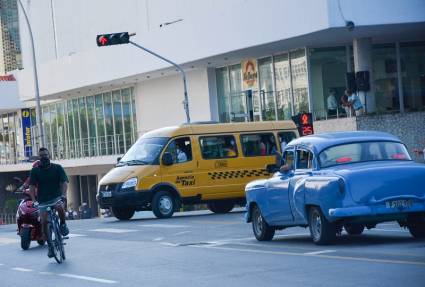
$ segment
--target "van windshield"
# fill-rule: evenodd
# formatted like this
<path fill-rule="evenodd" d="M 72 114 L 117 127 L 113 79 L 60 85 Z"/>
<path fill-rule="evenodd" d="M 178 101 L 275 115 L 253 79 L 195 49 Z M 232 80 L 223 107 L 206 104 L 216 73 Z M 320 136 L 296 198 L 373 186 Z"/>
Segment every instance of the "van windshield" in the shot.
<path fill-rule="evenodd" d="M 169 138 L 157 137 L 159 138 L 140 138 L 127 152 L 119 162 L 116 166 L 133 165 L 146 165 L 158 163 L 158 157 Z"/>

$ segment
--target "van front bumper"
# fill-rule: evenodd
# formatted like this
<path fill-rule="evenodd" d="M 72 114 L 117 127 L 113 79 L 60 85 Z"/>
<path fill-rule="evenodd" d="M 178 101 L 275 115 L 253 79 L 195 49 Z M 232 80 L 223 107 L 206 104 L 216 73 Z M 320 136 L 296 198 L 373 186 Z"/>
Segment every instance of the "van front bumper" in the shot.
<path fill-rule="evenodd" d="M 98 193 L 96 197 L 99 204 L 100 208 L 104 209 L 113 207 L 117 208 L 124 207 L 133 207 L 136 209 L 141 209 L 145 208 L 151 203 L 152 197 L 152 192 L 148 190 L 142 190 L 138 191 L 120 191 L 112 192 L 112 195 L 105 197 L 103 192 Z"/>

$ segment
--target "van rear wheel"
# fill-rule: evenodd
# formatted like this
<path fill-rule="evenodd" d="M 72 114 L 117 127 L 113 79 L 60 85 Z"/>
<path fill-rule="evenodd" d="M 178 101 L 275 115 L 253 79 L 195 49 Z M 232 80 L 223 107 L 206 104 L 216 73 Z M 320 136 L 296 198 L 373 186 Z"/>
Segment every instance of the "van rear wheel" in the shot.
<path fill-rule="evenodd" d="M 215 213 L 221 214 L 230 212 L 234 207 L 235 204 L 232 202 L 226 201 L 222 201 L 224 202 L 216 202 L 208 203 L 207 206 L 209 210 Z"/>
<path fill-rule="evenodd" d="M 152 210 L 154 214 L 157 218 L 170 218 L 173 214 L 176 207 L 176 201 L 174 197 L 170 192 L 166 191 L 158 191 L 154 196 L 152 202 Z"/>
<path fill-rule="evenodd" d="M 120 220 L 128 220 L 132 218 L 135 212 L 135 210 L 127 207 L 121 208 L 123 207 L 117 208 L 119 207 L 113 207 L 112 210 L 113 213 L 116 218 Z"/>

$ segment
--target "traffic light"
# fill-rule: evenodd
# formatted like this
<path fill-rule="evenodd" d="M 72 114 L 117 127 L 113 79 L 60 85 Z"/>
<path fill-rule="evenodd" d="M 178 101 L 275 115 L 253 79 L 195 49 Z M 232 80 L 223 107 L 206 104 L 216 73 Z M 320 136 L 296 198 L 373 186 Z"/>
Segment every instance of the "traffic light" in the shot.
<path fill-rule="evenodd" d="M 292 117 L 292 119 L 295 123 L 298 129 L 300 136 L 304 136 L 314 134 L 313 124 L 312 113 L 300 113 Z"/>
<path fill-rule="evenodd" d="M 129 43 L 129 39 L 130 37 L 128 32 L 123 32 L 119 33 L 105 34 L 97 35 L 96 40 L 98 46 L 106 46 L 122 44 L 127 44 Z"/>

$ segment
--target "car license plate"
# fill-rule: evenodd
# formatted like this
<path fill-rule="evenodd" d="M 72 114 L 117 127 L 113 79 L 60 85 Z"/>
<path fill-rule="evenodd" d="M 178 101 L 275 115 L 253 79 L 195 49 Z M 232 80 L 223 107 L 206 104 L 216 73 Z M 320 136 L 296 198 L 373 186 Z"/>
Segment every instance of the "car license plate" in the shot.
<path fill-rule="evenodd" d="M 386 207 L 389 208 L 410 208 L 412 206 L 413 202 L 412 200 L 391 200 L 386 202 Z"/>
<path fill-rule="evenodd" d="M 106 198 L 104 197 L 112 197 L 112 192 L 110 191 L 105 191 L 101 192 L 102 196 L 102 197 Z"/>

